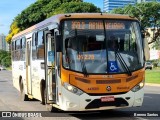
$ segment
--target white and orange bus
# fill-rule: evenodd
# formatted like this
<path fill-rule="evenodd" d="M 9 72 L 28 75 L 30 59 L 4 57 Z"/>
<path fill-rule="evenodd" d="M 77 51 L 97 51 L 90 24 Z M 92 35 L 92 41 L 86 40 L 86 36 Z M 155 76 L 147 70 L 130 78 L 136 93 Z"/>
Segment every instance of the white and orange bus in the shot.
<path fill-rule="evenodd" d="M 112 109 L 128 107 L 141 106 L 143 102 L 144 90 L 143 90 L 145 78 L 145 67 L 144 69 L 145 57 L 143 43 L 141 36 L 140 26 L 137 19 L 124 15 L 119 15 L 99 13 L 73 13 L 71 14 L 62 14 L 56 15 L 41 22 L 15 35 L 12 40 L 12 62 L 13 84 L 20 92 L 23 100 L 36 99 L 49 106 L 50 110 L 54 110 L 56 108 L 66 111 L 76 111 L 99 110 Z"/>

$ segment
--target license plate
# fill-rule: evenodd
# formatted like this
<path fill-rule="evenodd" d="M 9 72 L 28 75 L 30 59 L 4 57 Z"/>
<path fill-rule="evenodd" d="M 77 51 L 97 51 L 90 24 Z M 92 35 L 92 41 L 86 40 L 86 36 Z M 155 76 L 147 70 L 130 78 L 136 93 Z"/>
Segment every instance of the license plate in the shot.
<path fill-rule="evenodd" d="M 101 97 L 101 102 L 108 102 L 115 101 L 115 100 L 114 96 L 107 96 L 105 97 Z"/>

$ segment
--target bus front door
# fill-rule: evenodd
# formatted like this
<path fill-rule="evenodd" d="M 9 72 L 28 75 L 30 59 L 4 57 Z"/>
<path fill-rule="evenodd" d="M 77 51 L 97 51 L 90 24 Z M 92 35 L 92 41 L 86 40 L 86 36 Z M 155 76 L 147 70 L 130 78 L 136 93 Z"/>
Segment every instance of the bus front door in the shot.
<path fill-rule="evenodd" d="M 50 104 L 52 103 L 56 103 L 56 86 L 55 71 L 55 53 L 54 40 L 51 32 L 49 31 L 45 31 L 45 38 L 44 36 L 45 40 L 44 39 L 45 43 L 45 72 L 46 88 L 46 103 Z"/>

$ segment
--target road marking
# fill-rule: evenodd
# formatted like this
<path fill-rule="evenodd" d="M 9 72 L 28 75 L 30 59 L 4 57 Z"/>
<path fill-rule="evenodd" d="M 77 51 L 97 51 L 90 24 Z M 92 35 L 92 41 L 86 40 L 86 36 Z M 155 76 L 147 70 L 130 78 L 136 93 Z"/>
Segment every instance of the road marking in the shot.
<path fill-rule="evenodd" d="M 147 98 L 152 99 L 152 97 L 148 96 L 143 96 Z"/>

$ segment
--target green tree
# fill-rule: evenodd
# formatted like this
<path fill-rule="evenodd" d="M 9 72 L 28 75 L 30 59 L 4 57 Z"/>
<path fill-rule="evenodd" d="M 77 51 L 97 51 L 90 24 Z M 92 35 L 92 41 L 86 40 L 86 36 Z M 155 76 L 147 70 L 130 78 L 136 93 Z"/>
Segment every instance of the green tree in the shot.
<path fill-rule="evenodd" d="M 6 56 L 7 56 L 7 52 L 2 50 L 0 50 L 0 65 L 2 63 L 2 59 Z"/>
<path fill-rule="evenodd" d="M 11 54 L 9 52 L 2 50 L 0 50 L 0 65 L 7 67 L 11 66 Z"/>
<path fill-rule="evenodd" d="M 91 3 L 81 2 L 70 2 L 63 4 L 58 8 L 54 10 L 56 11 L 50 12 L 47 16 L 49 17 L 56 14 L 65 13 L 85 13 L 90 12 L 91 13 L 96 12 L 100 12 L 100 8 L 98 8 L 92 4 Z"/>
<path fill-rule="evenodd" d="M 158 38 L 159 35 L 160 37 L 160 29 L 159 31 L 160 23 L 160 3 L 158 2 L 144 2 L 142 3 L 136 4 L 135 6 L 129 5 L 128 5 L 123 8 L 114 9 L 114 10 L 110 12 L 112 13 L 123 14 L 127 14 L 133 17 L 134 17 L 138 18 L 141 23 L 142 30 L 143 29 L 144 29 L 148 27 L 154 27 L 154 29 L 158 29 L 153 38 L 151 42 L 149 42 L 149 44 L 155 42 Z"/>
<path fill-rule="evenodd" d="M 3 58 L 2 61 L 2 65 L 6 67 L 10 67 L 11 65 L 11 57 L 9 56 L 7 56 Z"/>
<path fill-rule="evenodd" d="M 37 1 L 33 4 L 32 4 L 27 8 L 21 12 L 21 15 L 20 13 L 17 17 L 16 15 L 15 21 L 17 21 L 17 25 L 19 29 L 20 27 L 20 30 L 23 30 L 41 21 L 45 19 L 46 17 L 43 11 L 43 7 L 50 3 L 51 0 L 39 0 Z"/>

